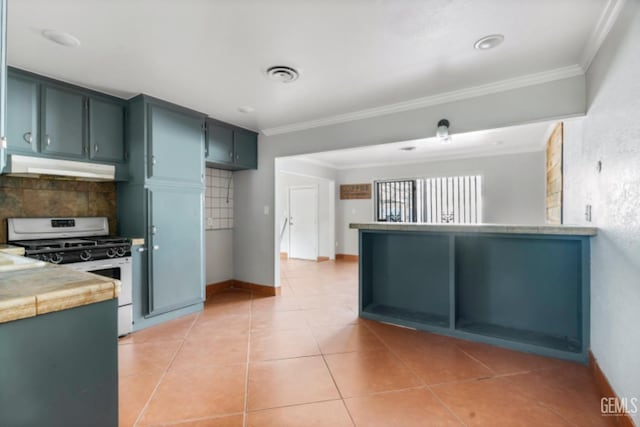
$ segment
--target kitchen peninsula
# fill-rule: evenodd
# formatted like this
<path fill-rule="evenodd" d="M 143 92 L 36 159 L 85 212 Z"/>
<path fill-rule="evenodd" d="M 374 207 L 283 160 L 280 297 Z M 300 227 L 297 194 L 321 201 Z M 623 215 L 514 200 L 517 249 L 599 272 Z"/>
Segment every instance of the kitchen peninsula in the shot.
<path fill-rule="evenodd" d="M 0 253 L 0 355 L 0 425 L 5 426 L 118 426 L 117 299 L 120 289 L 120 282 L 114 279 L 77 271 L 43 262 L 10 254 L 16 248 L 3 248 Z"/>
<path fill-rule="evenodd" d="M 589 346 L 589 316 L 590 238 L 597 234 L 597 228 L 562 226 L 529 226 L 484 224 L 464 225 L 442 224 L 388 223 L 350 223 L 350 228 L 359 230 L 359 313 L 361 317 L 548 356 L 583 362 L 587 362 Z"/>

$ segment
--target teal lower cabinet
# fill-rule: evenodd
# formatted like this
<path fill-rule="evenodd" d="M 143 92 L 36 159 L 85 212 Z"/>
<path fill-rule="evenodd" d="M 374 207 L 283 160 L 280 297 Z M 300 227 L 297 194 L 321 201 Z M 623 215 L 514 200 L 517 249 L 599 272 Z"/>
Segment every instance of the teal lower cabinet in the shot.
<path fill-rule="evenodd" d="M 52 427 L 118 427 L 117 298 L 107 301 L 0 324 L 0 426 L 23 427 L 43 426 Z"/>
<path fill-rule="evenodd" d="M 505 347 L 518 350 L 586 363 L 589 349 L 589 298 L 590 236 L 398 231 L 386 231 L 360 229 L 360 316 L 366 318 Z"/>

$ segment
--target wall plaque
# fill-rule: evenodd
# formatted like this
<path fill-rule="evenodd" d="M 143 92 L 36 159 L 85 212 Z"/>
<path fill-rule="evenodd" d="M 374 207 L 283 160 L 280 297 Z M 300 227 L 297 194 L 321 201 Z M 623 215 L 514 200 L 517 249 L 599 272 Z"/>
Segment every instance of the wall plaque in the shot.
<path fill-rule="evenodd" d="M 340 185 L 340 200 L 366 199 L 371 199 L 371 184 L 350 184 L 346 185 Z"/>

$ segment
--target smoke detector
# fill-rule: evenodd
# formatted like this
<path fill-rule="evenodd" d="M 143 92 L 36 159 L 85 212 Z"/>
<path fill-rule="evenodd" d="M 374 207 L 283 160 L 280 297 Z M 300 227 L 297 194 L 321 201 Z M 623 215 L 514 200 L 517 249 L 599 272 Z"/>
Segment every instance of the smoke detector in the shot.
<path fill-rule="evenodd" d="M 282 83 L 291 83 L 299 78 L 299 72 L 295 69 L 291 67 L 285 66 L 273 66 L 268 68 L 266 72 L 267 75 L 271 80 Z"/>

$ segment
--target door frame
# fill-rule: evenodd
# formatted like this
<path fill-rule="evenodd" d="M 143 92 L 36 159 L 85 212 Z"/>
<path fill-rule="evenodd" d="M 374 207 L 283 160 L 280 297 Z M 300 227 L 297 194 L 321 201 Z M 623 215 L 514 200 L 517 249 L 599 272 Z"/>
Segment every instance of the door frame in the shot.
<path fill-rule="evenodd" d="M 319 185 L 311 185 L 307 186 L 295 186 L 287 188 L 288 206 L 288 218 L 289 224 L 288 229 L 289 251 L 289 257 L 294 258 L 292 253 L 291 224 L 291 196 L 292 190 L 314 190 L 314 198 L 315 208 L 313 209 L 314 217 L 314 237 L 315 243 L 314 247 L 315 257 L 314 261 L 317 261 L 319 254 L 319 199 Z"/>

